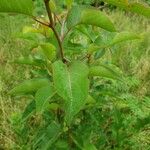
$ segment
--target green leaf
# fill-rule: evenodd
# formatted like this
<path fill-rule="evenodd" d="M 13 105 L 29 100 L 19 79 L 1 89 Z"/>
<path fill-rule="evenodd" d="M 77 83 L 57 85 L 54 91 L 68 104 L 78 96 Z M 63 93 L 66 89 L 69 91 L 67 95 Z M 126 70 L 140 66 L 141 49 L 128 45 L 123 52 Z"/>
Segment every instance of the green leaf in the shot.
<path fill-rule="evenodd" d="M 22 117 L 23 121 L 27 119 L 32 113 L 35 109 L 35 100 L 32 100 L 27 106 L 24 111 L 22 115 Z"/>
<path fill-rule="evenodd" d="M 142 15 L 146 17 L 150 18 L 150 7 L 146 6 L 142 5 L 144 4 L 136 3 L 131 3 L 129 6 L 129 10 L 132 12 L 134 12 L 140 15 Z"/>
<path fill-rule="evenodd" d="M 120 32 L 122 33 L 117 33 L 116 35 L 110 43 L 109 46 L 113 46 L 114 45 L 122 42 L 134 40 L 138 39 L 142 39 L 141 38 L 138 34 L 129 32 Z"/>
<path fill-rule="evenodd" d="M 56 4 L 54 0 L 50 0 L 49 2 L 49 6 L 50 6 L 52 12 L 56 12 L 57 9 Z"/>
<path fill-rule="evenodd" d="M 14 59 L 14 63 L 26 65 L 41 66 L 40 67 L 44 65 L 46 63 L 44 61 L 36 59 L 31 56 L 27 57 L 21 57 L 15 60 Z"/>
<path fill-rule="evenodd" d="M 104 46 L 99 46 L 93 43 L 89 45 L 88 49 L 88 53 L 91 54 L 96 51 L 97 51 L 101 49 L 106 47 Z"/>
<path fill-rule="evenodd" d="M 86 104 L 92 104 L 96 103 L 96 100 L 90 95 L 88 95 L 86 102 Z"/>
<path fill-rule="evenodd" d="M 76 62 L 72 63 L 70 67 L 68 67 L 60 61 L 58 61 L 53 64 L 53 75 L 54 85 L 58 94 L 65 100 L 65 106 L 66 116 L 65 118 L 68 124 L 71 123 L 71 122 L 73 118 L 80 110 L 84 105 L 86 101 L 88 94 L 89 81 L 88 80 L 88 68 L 84 63 L 80 62 Z"/>
<path fill-rule="evenodd" d="M 104 65 L 100 65 L 98 66 L 94 66 L 90 67 L 89 71 L 89 75 L 92 76 L 98 76 L 112 79 L 116 79 L 120 80 L 121 78 L 121 74 L 119 72 L 115 71 L 115 69 L 111 67 Z"/>
<path fill-rule="evenodd" d="M 94 146 L 96 145 L 91 144 L 87 144 L 83 149 L 84 150 L 96 150 L 98 149 Z"/>
<path fill-rule="evenodd" d="M 75 26 L 79 24 L 81 15 L 83 9 L 84 8 L 79 6 L 76 6 L 72 7 L 72 8 L 68 14 L 67 19 L 67 28 L 70 29 Z"/>
<path fill-rule="evenodd" d="M 115 32 L 116 30 L 113 24 L 109 18 L 102 12 L 97 10 L 91 9 L 85 9 L 87 10 L 83 10 L 81 16 L 81 24 L 93 25 L 94 26 L 100 27 L 106 30 L 111 32 Z"/>
<path fill-rule="evenodd" d="M 67 6 L 68 9 L 70 9 L 72 5 L 74 0 L 65 0 L 65 2 Z"/>
<path fill-rule="evenodd" d="M 35 79 L 27 80 L 17 86 L 10 91 L 9 94 L 14 95 L 20 95 L 27 94 L 31 94 L 37 91 L 38 89 L 48 85 L 50 85 L 50 83 L 49 79 L 45 78 L 37 78 Z"/>
<path fill-rule="evenodd" d="M 122 8 L 126 9 L 128 5 L 128 0 L 105 0 L 107 3 L 117 6 L 121 8 Z"/>
<path fill-rule="evenodd" d="M 56 58 L 56 50 L 55 46 L 49 43 L 44 43 L 40 45 L 42 49 L 43 52 L 47 58 L 51 61 Z"/>
<path fill-rule="evenodd" d="M 56 111 L 62 107 L 57 103 L 50 103 L 47 107 L 48 110 L 51 110 Z"/>
<path fill-rule="evenodd" d="M 0 0 L 0 12 L 9 13 L 16 13 L 28 15 L 32 15 L 33 7 L 33 1 L 31 0 Z"/>
<path fill-rule="evenodd" d="M 58 140 L 55 145 L 55 148 L 63 150 L 69 150 L 69 145 L 66 140 Z"/>
<path fill-rule="evenodd" d="M 116 33 L 114 37 L 114 34 L 111 38 L 111 40 L 109 39 L 104 42 L 102 42 L 101 38 L 100 41 L 96 41 L 96 42 L 89 45 L 88 49 L 88 53 L 92 53 L 97 51 L 100 50 L 111 47 L 112 46 L 113 46 L 122 42 L 130 41 L 134 40 L 138 40 L 142 38 L 142 36 L 135 33 L 129 32 L 119 32 L 121 33 Z"/>
<path fill-rule="evenodd" d="M 85 35 L 93 42 L 95 41 L 95 34 L 93 30 L 89 27 L 84 25 L 79 25 L 81 26 L 77 26 L 76 29 L 80 32 Z"/>
<path fill-rule="evenodd" d="M 85 109 L 89 109 L 89 107 L 93 107 L 96 103 L 96 100 L 90 95 L 89 94 L 86 100 L 86 104 L 83 108 L 83 111 Z"/>
<path fill-rule="evenodd" d="M 35 28 L 37 27 L 28 26 L 24 26 L 22 30 L 23 35 L 24 34 L 29 33 L 41 33 L 42 32 L 41 29 Z"/>
<path fill-rule="evenodd" d="M 43 87 L 37 91 L 35 95 L 36 105 L 36 112 L 38 113 L 42 113 L 44 109 L 48 106 L 49 102 L 48 100 L 52 98 L 54 96 L 55 92 L 52 86 L 48 85 L 49 86 Z"/>
<path fill-rule="evenodd" d="M 61 129 L 60 125 L 55 122 L 52 122 L 49 126 L 45 128 L 45 127 L 40 130 L 39 131 L 35 139 L 34 146 L 33 145 L 34 149 L 46 150 L 49 150 L 52 144 L 57 140 L 61 133 Z"/>
<path fill-rule="evenodd" d="M 104 0 L 107 2 L 111 4 L 119 7 L 127 11 L 130 11 L 144 16 L 150 18 L 150 7 L 148 6 L 146 6 L 140 3 L 135 2 L 131 3 L 128 2 L 128 0 Z"/>
<path fill-rule="evenodd" d="M 109 18 L 102 12 L 98 10 L 90 8 L 85 8 L 81 6 L 74 6 L 71 10 L 67 18 L 67 26 L 69 29 L 79 24 L 84 24 L 91 25 L 95 26 L 100 27 L 108 31 L 115 32 L 116 30 L 113 24 Z"/>

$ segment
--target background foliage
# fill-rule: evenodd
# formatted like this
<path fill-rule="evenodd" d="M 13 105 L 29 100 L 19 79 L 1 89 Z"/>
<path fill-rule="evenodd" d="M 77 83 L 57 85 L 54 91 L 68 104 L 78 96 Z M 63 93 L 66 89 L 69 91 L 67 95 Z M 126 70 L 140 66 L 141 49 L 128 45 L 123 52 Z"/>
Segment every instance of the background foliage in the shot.
<path fill-rule="evenodd" d="M 95 63 L 98 67 L 95 74 L 95 67 L 90 73 L 101 77 L 95 77 L 90 84 L 91 88 L 89 92 L 88 101 L 82 111 L 78 110 L 81 105 L 75 103 L 75 109 L 71 114 L 77 114 L 70 129 L 65 125 L 59 124 L 56 122 L 62 122 L 64 116 L 56 117 L 56 110 L 60 107 L 67 108 L 72 104 L 62 105 L 61 96 L 65 101 L 69 101 L 67 96 L 68 91 L 61 91 L 62 86 L 58 83 L 59 94 L 50 99 L 50 106 L 47 100 L 45 105 L 41 105 L 40 100 L 42 101 L 43 95 L 45 100 L 52 96 L 55 92 L 47 80 L 42 81 L 44 87 L 39 90 L 33 98 L 33 94 L 13 97 L 8 94 L 13 87 L 24 80 L 27 80 L 36 77 L 40 78 L 49 76 L 47 69 L 40 69 L 44 66 L 41 66 L 47 59 L 51 61 L 55 60 L 54 48 L 51 48 L 54 55 L 47 58 L 47 52 L 44 47 L 45 53 L 40 54 L 42 47 L 35 46 L 39 41 L 50 42 L 57 45 L 55 40 L 50 37 L 54 37 L 52 32 L 46 28 L 44 28 L 34 21 L 23 16 L 17 16 L 13 14 L 8 15 L 4 14 L 0 15 L 0 97 L 0 129 L 0 149 L 57 149 L 83 149 L 87 150 L 104 149 L 139 149 L 146 150 L 150 149 L 150 107 L 150 53 L 149 40 L 150 35 L 149 20 L 141 16 L 134 14 L 110 6 L 103 9 L 113 21 L 117 30 L 121 32 L 126 31 L 125 33 L 137 33 L 134 37 L 137 40 L 122 42 L 107 48 L 103 47 L 99 48 L 91 46 L 89 51 L 96 51 L 92 57 L 95 61 L 89 63 Z M 84 59 L 88 45 L 93 43 L 97 46 L 109 45 L 113 43 L 109 42 L 115 37 L 115 34 L 102 29 L 85 25 L 80 25 L 73 29 L 64 41 L 65 54 L 67 55 L 67 59 Z M 59 66 L 54 68 L 62 71 L 60 73 L 56 71 L 59 77 L 63 71 L 67 76 L 64 80 L 69 81 L 69 74 L 74 75 L 74 79 L 81 84 L 79 87 L 73 82 L 68 86 L 72 85 L 76 88 L 81 88 L 82 93 L 78 93 L 82 98 L 86 84 L 82 87 L 82 83 L 76 76 L 76 72 L 81 72 L 87 68 L 84 65 L 79 67 L 70 67 L 75 69 L 75 71 L 71 71 L 65 66 L 60 67 L 61 62 L 57 61 L 52 65 Z M 45 15 L 43 2 L 37 0 L 35 3 L 36 8 L 34 13 L 39 16 Z M 58 15 L 64 13 L 66 8 L 66 1 L 55 1 L 60 6 Z M 76 3 L 80 3 L 90 6 L 93 2 L 89 1 L 76 1 Z M 83 81 L 86 74 L 86 71 L 81 74 Z M 36 105 L 34 99 L 39 99 Z M 31 87 L 33 93 L 36 88 Z M 35 86 L 39 88 L 41 83 Z M 12 94 L 17 89 L 13 89 Z M 98 68 L 102 71 L 97 72 Z M 79 98 L 72 97 L 76 100 Z M 47 20 L 46 16 L 43 20 Z M 40 29 L 37 31 L 32 29 Z M 29 66 L 23 64 L 31 64 Z M 56 76 L 56 84 L 58 78 Z M 84 83 L 88 82 L 85 79 Z M 61 84 L 63 85 L 67 83 L 67 82 Z M 59 30 L 59 26 L 56 28 Z M 140 36 L 140 39 L 136 36 Z"/>

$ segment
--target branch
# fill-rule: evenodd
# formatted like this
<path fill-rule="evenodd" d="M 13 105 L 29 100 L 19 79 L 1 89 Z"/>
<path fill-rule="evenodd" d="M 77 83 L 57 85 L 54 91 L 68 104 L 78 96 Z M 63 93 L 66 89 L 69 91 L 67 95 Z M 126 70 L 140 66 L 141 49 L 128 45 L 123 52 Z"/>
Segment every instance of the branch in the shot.
<path fill-rule="evenodd" d="M 41 21 L 37 19 L 37 18 L 33 16 L 32 18 L 37 22 L 45 26 L 49 27 L 49 24 Z"/>
<path fill-rule="evenodd" d="M 68 61 L 64 58 L 64 54 L 61 40 L 55 28 L 54 27 L 54 23 L 52 15 L 51 9 L 49 5 L 49 1 L 51 0 L 44 0 L 45 5 L 46 9 L 49 19 L 50 23 L 49 26 L 53 31 L 55 35 L 59 46 L 60 52 L 60 54 L 58 55 L 60 55 L 63 62 L 65 63 Z"/>
<path fill-rule="evenodd" d="M 48 16 L 50 21 L 50 25 L 53 26 L 54 24 L 53 25 L 53 20 L 52 13 L 50 8 L 49 3 L 50 0 L 44 0 L 45 5 Z"/>
<path fill-rule="evenodd" d="M 55 29 L 56 28 L 52 27 L 51 28 L 53 31 L 55 35 L 58 42 L 58 43 L 60 50 L 60 54 L 63 62 L 66 62 L 66 59 L 64 58 L 64 54 L 61 41 L 58 34 Z"/>

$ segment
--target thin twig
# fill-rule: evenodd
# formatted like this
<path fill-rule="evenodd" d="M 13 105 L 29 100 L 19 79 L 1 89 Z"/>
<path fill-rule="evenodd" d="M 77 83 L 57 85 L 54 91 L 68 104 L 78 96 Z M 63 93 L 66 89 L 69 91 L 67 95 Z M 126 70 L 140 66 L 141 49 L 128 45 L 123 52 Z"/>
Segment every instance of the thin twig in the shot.
<path fill-rule="evenodd" d="M 61 26 L 62 24 L 60 20 L 56 14 L 54 12 L 54 15 L 59 23 Z"/>
<path fill-rule="evenodd" d="M 49 1 L 51 0 L 44 0 L 45 5 L 49 19 L 50 23 L 49 26 L 53 31 L 55 35 L 59 46 L 60 52 L 60 56 L 62 60 L 62 61 L 66 63 L 67 62 L 65 58 L 64 59 L 64 54 L 61 40 L 54 26 L 54 23 L 52 15 L 51 9 L 49 5 Z"/>
<path fill-rule="evenodd" d="M 53 31 L 55 35 L 58 42 L 58 43 L 60 50 L 60 54 L 63 61 L 64 62 L 66 62 L 64 56 L 62 45 L 61 41 L 58 34 L 55 29 L 55 28 L 51 26 L 51 28 Z"/>
<path fill-rule="evenodd" d="M 64 32 L 65 24 L 65 19 L 62 23 L 61 32 L 60 38 L 62 42 L 64 38 Z"/>
<path fill-rule="evenodd" d="M 71 30 L 72 28 L 69 28 L 66 33 L 61 34 L 61 41 L 63 42 L 65 38 Z M 67 13 L 66 17 L 65 18 L 63 22 L 62 28 L 64 28 L 65 27 L 65 24 L 67 20 L 67 16 L 68 16 L 69 11 Z M 62 29 L 63 30 L 63 29 Z M 64 32 L 64 31 L 63 32 Z"/>
<path fill-rule="evenodd" d="M 45 26 L 49 27 L 49 24 L 41 21 L 36 18 L 37 17 L 32 17 L 35 21 Z"/>

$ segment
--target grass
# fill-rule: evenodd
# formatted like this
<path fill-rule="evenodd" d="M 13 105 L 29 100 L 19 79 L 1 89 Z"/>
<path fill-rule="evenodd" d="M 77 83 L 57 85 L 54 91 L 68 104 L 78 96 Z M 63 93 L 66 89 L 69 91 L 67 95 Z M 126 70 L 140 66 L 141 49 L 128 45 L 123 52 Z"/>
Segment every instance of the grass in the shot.
<path fill-rule="evenodd" d="M 137 89 L 134 90 L 134 92 L 137 96 L 142 97 L 146 96 L 146 95 L 150 96 L 150 87 L 149 89 L 150 81 L 150 77 L 149 79 L 150 73 L 150 44 L 149 46 L 150 38 L 150 33 L 149 20 L 141 16 L 138 16 L 124 13 L 126 12 L 118 12 L 120 13 L 115 12 L 110 14 L 112 18 L 116 18 L 115 23 L 117 27 L 120 31 L 124 30 L 138 33 L 143 35 L 143 39 L 130 42 L 125 45 L 121 44 L 116 52 L 113 57 L 112 60 L 114 59 L 114 62 L 123 70 L 125 74 L 130 75 L 136 78 L 140 83 Z"/>
<path fill-rule="evenodd" d="M 21 17 L 5 16 L 0 16 L 0 22 L 3 24 L 0 24 L 0 115 L 0 149 L 4 150 L 15 149 L 20 149 L 21 145 L 18 138 L 13 131 L 13 127 L 11 123 L 11 118 L 15 119 L 15 116 L 24 109 L 25 105 L 29 101 L 25 98 L 13 98 L 8 95 L 9 90 L 15 85 L 23 80 L 31 77 L 31 73 L 27 66 L 18 66 L 11 61 L 22 55 L 26 55 L 29 52 L 27 43 L 23 41 L 14 38 L 14 35 L 18 32 L 20 32 L 23 26 L 29 22 L 26 19 Z M 119 30 L 134 31 L 138 33 L 143 33 L 144 37 L 143 40 L 131 42 L 124 46 L 120 43 L 118 51 L 115 51 L 111 57 L 111 61 L 121 68 L 127 77 L 131 78 L 129 94 L 133 93 L 137 99 L 136 100 L 150 99 L 150 87 L 149 89 L 150 81 L 150 47 L 149 45 L 150 29 L 148 20 L 142 17 L 125 13 L 117 10 L 113 12 L 109 12 L 110 16 L 114 21 L 116 25 Z M 141 146 L 141 150 L 146 150 L 150 144 L 150 125 L 148 125 L 141 130 L 135 135 L 131 139 Z M 150 111 L 148 108 L 147 111 Z"/>
<path fill-rule="evenodd" d="M 12 88 L 14 84 L 17 84 L 17 82 L 30 77 L 29 70 L 25 67 L 21 67 L 11 62 L 15 59 L 25 53 L 27 47 L 26 47 L 25 43 L 14 38 L 14 36 L 17 32 L 21 31 L 22 26 L 24 25 L 23 22 L 28 22 L 23 20 L 25 19 L 19 17 L 15 18 L 12 16 L 1 16 L 0 19 L 1 24 L 0 25 L 0 37 L 1 35 L 0 42 L 0 115 L 0 149 L 10 149 L 15 142 L 16 144 L 16 139 L 11 127 L 10 122 L 11 115 L 21 110 L 21 108 L 24 108 L 24 104 L 27 102 L 22 103 L 20 100 L 17 100 L 13 98 L 8 95 L 8 91 Z M 19 23 L 22 22 L 22 24 Z"/>

